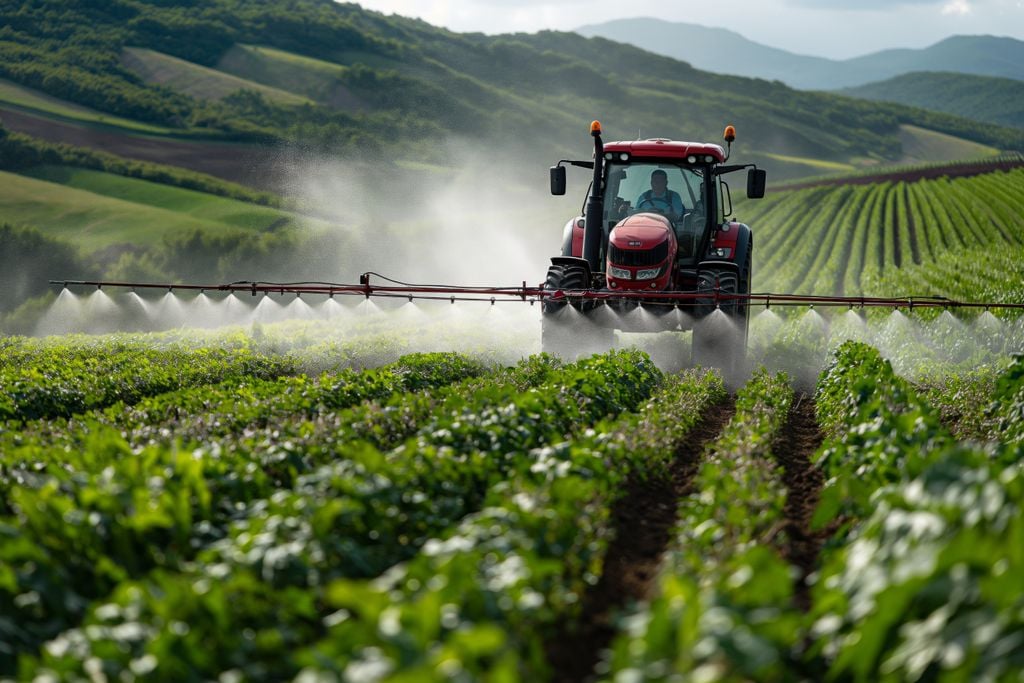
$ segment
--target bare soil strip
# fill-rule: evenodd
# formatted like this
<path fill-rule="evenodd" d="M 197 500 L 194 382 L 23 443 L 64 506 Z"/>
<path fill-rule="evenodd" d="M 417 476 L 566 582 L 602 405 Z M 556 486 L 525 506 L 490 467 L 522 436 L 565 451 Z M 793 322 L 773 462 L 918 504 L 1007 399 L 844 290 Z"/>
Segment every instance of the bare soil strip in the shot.
<path fill-rule="evenodd" d="M 279 182 L 272 172 L 277 154 L 272 148 L 250 144 L 165 138 L 120 132 L 110 127 L 60 121 L 0 106 L 0 118 L 7 129 L 26 134 L 48 141 L 96 149 L 127 158 L 176 166 L 200 172 L 259 189 L 275 190 Z"/>
<path fill-rule="evenodd" d="M 773 452 L 783 471 L 782 478 L 788 492 L 784 512 L 786 523 L 785 529 L 788 543 L 781 549 L 785 559 L 800 570 L 795 589 L 795 602 L 805 612 L 810 606 L 810 597 L 807 576 L 816 569 L 820 549 L 829 531 L 812 531 L 810 524 L 814 511 L 818 503 L 823 482 L 823 476 L 819 469 L 811 463 L 811 458 L 821 445 L 823 438 L 817 424 L 813 399 L 805 394 L 800 394 L 791 407 L 785 428 L 776 443 Z"/>
<path fill-rule="evenodd" d="M 548 644 L 547 655 L 553 671 L 552 680 L 573 683 L 589 680 L 603 648 L 609 645 L 615 633 L 612 622 L 615 612 L 630 604 L 647 598 L 661 567 L 663 556 L 669 545 L 677 519 L 679 501 L 690 492 L 706 445 L 718 437 L 735 412 L 733 399 L 729 398 L 726 402 L 712 407 L 683 443 L 677 445 L 668 477 L 648 481 L 632 480 L 628 482 L 625 494 L 613 507 L 611 513 L 614 534 L 609 546 L 601 578 L 583 597 L 581 615 L 578 623 L 562 625 L 562 635 Z"/>
<path fill-rule="evenodd" d="M 909 182 L 924 179 L 936 179 L 945 176 L 950 178 L 974 176 L 999 171 L 1007 171 L 1024 166 L 1024 158 L 1018 159 L 1002 159 L 995 161 L 979 160 L 975 162 L 952 162 L 948 164 L 930 165 L 919 168 L 915 168 L 870 174 L 818 179 L 801 182 L 788 183 L 775 188 L 776 192 L 790 191 L 823 186 L 856 185 L 872 184 L 887 181 L 897 182 L 901 180 Z"/>

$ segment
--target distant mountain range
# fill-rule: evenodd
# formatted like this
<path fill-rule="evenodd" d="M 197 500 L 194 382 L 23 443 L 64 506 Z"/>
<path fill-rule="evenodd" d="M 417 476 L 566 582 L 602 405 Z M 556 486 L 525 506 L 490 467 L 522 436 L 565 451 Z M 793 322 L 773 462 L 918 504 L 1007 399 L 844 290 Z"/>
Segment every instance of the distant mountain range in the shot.
<path fill-rule="evenodd" d="M 700 70 L 780 81 L 798 89 L 829 90 L 858 86 L 917 71 L 943 71 L 1024 80 L 1024 41 L 1005 37 L 983 36 L 953 36 L 924 49 L 890 49 L 846 60 L 838 60 L 802 55 L 760 44 L 729 30 L 684 23 L 669 22 L 652 17 L 618 20 L 580 27 L 577 32 L 588 37 L 597 36 L 635 45 L 648 51 L 685 61 Z"/>

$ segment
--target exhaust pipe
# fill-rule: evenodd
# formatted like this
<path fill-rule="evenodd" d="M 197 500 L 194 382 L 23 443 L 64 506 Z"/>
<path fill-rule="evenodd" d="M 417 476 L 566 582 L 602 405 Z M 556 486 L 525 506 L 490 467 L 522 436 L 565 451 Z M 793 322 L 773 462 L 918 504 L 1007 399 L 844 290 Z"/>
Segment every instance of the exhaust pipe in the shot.
<path fill-rule="evenodd" d="M 583 249 L 583 257 L 589 264 L 591 273 L 604 272 L 600 260 L 600 250 L 602 233 L 603 213 L 603 189 L 602 185 L 604 156 L 601 123 L 595 120 L 591 125 L 591 134 L 594 138 L 594 159 L 593 178 L 590 195 L 587 200 L 585 215 Z"/>

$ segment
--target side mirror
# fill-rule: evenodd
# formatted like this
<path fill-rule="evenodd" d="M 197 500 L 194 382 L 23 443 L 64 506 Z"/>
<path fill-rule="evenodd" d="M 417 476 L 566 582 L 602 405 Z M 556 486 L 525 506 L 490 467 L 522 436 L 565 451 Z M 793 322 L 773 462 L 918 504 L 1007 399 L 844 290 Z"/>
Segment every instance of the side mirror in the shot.
<path fill-rule="evenodd" d="M 566 170 L 564 166 L 558 165 L 549 168 L 550 177 L 550 190 L 552 195 L 564 195 L 566 192 Z"/>
<path fill-rule="evenodd" d="M 765 194 L 766 184 L 766 170 L 753 168 L 748 171 L 747 184 L 747 197 L 752 199 L 757 198 L 763 198 Z"/>

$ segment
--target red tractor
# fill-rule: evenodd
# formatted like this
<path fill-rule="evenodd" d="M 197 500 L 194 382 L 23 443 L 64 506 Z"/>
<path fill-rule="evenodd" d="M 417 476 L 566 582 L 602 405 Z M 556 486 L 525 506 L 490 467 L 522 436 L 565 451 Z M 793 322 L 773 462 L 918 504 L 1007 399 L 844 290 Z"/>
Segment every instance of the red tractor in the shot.
<path fill-rule="evenodd" d="M 752 164 L 724 165 L 730 154 L 719 145 L 655 139 L 602 143 L 600 123 L 590 126 L 595 145 L 593 161 L 560 160 L 551 170 L 551 193 L 565 195 L 566 164 L 594 170 L 584 213 L 565 225 L 561 255 L 552 258 L 544 288 L 552 293 L 543 302 L 542 348 L 559 355 L 574 355 L 611 346 L 615 328 L 629 333 L 693 329 L 693 363 L 721 367 L 728 372 L 738 371 L 745 357 L 749 310 L 746 298 L 751 286 L 753 237 L 749 226 L 731 219 L 732 201 L 724 175 L 747 168 L 747 197 L 763 198 L 767 174 Z M 730 150 L 736 133 L 731 125 L 724 132 Z"/>

